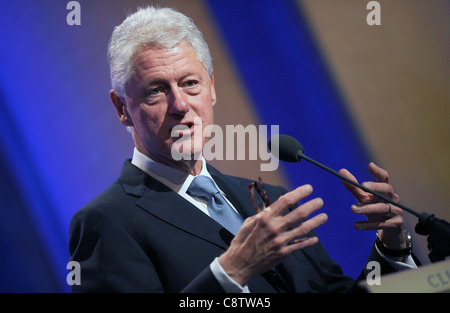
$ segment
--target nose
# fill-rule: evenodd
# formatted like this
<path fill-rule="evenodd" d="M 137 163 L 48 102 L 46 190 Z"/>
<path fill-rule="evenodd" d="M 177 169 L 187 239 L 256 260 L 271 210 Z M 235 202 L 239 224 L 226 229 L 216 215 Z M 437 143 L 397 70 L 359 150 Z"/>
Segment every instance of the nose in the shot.
<path fill-rule="evenodd" d="M 184 115 L 189 111 L 190 107 L 187 100 L 187 95 L 182 92 L 178 87 L 175 87 L 171 89 L 171 90 L 169 98 L 169 112 L 170 114 L 179 115 Z"/>

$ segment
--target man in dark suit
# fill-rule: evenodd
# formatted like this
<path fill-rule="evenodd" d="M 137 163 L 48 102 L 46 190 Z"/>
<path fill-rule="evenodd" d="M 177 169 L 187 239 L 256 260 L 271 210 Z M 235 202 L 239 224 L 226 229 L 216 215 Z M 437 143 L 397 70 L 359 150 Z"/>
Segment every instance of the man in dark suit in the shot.
<path fill-rule="evenodd" d="M 81 264 L 82 284 L 71 286 L 74 292 L 299 292 L 332 292 L 353 290 L 356 281 L 342 274 L 339 266 L 328 255 L 315 235 L 313 230 L 326 222 L 327 216 L 324 212 L 309 219 L 310 214 L 320 209 L 324 202 L 319 198 L 303 200 L 313 193 L 310 185 L 301 186 L 290 192 L 275 186 L 263 186 L 267 196 L 267 204 L 257 215 L 248 192 L 250 180 L 224 175 L 206 163 L 202 150 L 208 139 L 202 130 L 214 122 L 213 107 L 216 101 L 212 63 L 207 46 L 200 32 L 187 17 L 173 10 L 148 7 L 130 15 L 113 33 L 109 46 L 112 88 L 110 95 L 120 121 L 130 129 L 135 145 L 133 158 L 125 162 L 119 180 L 74 215 L 70 228 L 70 259 Z M 403 228 L 402 210 L 379 202 L 370 195 L 351 186 L 347 186 L 360 203 L 352 208 L 355 213 L 367 215 L 368 221 L 357 224 L 362 229 L 379 229 L 379 244 L 373 248 L 369 259 L 378 261 L 386 272 L 414 266 Z M 399 200 L 388 180 L 388 173 L 371 162 L 369 169 L 376 180 L 370 187 L 394 199 Z M 208 192 L 215 195 L 204 196 L 205 185 L 209 186 Z M 342 174 L 352 177 L 345 169 Z"/>

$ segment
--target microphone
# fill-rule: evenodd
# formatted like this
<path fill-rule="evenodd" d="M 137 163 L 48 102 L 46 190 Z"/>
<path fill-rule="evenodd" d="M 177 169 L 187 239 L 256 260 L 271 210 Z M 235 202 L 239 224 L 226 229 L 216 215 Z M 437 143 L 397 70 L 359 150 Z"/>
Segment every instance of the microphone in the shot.
<path fill-rule="evenodd" d="M 425 212 L 419 213 L 400 203 L 398 203 L 346 177 L 334 170 L 305 155 L 303 146 L 294 138 L 290 136 L 281 134 L 272 137 L 268 144 L 269 150 L 282 161 L 291 162 L 299 162 L 303 159 L 329 172 L 343 180 L 381 199 L 386 202 L 394 205 L 418 217 L 419 222 L 415 228 L 416 233 L 423 235 L 429 235 L 428 240 L 430 252 L 429 257 L 432 262 L 443 260 L 450 255 L 450 224 L 447 222 Z M 279 148 L 272 151 L 272 145 Z"/>

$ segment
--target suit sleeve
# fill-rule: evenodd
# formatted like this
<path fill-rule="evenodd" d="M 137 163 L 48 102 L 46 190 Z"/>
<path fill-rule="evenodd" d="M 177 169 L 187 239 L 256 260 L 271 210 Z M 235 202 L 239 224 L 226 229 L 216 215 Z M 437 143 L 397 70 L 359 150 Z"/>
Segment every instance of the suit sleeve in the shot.
<path fill-rule="evenodd" d="M 181 291 L 187 293 L 224 293 L 225 291 L 217 280 L 214 276 L 209 266 L 203 270 L 188 286 Z"/>
<path fill-rule="evenodd" d="M 79 262 L 81 271 L 81 285 L 72 285 L 72 292 L 163 292 L 163 288 L 153 265 L 145 253 L 133 238 L 118 223 L 102 210 L 95 208 L 86 208 L 78 212 L 71 220 L 69 242 L 70 260 Z"/>
<path fill-rule="evenodd" d="M 80 210 L 73 216 L 69 231 L 69 240 L 70 260 L 79 262 L 81 270 L 81 284 L 72 286 L 71 291 L 75 293 L 101 292 L 128 293 L 150 293 L 165 292 L 163 285 L 150 258 L 132 236 L 114 219 L 103 210 L 91 207 Z M 194 293 L 209 292 L 225 292 L 212 273 L 208 265 L 198 276 L 181 291 Z"/>

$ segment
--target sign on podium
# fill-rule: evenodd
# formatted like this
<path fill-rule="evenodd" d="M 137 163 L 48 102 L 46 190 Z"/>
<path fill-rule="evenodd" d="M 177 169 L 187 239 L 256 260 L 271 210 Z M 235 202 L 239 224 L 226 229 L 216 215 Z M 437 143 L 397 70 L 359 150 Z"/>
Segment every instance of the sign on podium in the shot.
<path fill-rule="evenodd" d="M 371 282 L 365 281 L 361 281 L 360 286 L 371 293 L 441 293 L 450 292 L 450 259 L 449 259 L 428 265 L 422 266 L 417 269 L 404 271 L 387 275 L 383 275 L 377 284 L 368 284 Z"/>

